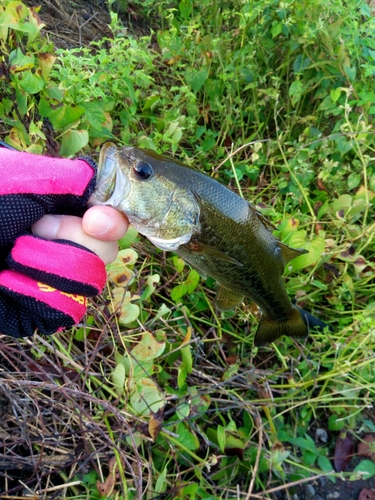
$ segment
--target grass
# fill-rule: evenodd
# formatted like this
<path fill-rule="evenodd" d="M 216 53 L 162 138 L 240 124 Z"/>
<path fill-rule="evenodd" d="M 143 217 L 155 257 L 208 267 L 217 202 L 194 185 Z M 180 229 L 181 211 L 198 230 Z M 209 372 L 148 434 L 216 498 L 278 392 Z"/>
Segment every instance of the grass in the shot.
<path fill-rule="evenodd" d="M 24 4 L 17 12 L 8 0 L 0 10 L 3 75 L 0 108 L 0 131 L 7 142 L 19 148 L 40 153 L 52 145 L 67 157 L 82 151 L 95 156 L 106 139 L 172 153 L 183 160 L 199 166 L 253 202 L 278 228 L 276 235 L 291 246 L 308 248 L 309 254 L 293 261 L 284 274 L 288 290 L 300 305 L 333 325 L 334 334 L 312 333 L 303 344 L 286 337 L 267 348 L 255 349 L 252 344 L 256 323 L 250 303 L 222 315 L 213 306 L 215 282 L 201 279 L 176 256 L 161 253 L 133 232 L 120 243 L 129 266 L 111 265 L 106 293 L 93 301 L 83 324 L 48 338 L 1 339 L 0 440 L 2 466 L 0 476 L 4 497 L 31 495 L 77 499 L 158 499 L 291 498 L 297 487 L 318 477 L 355 479 L 360 473 L 334 472 L 335 443 L 341 431 L 349 432 L 356 441 L 375 429 L 373 410 L 375 379 L 374 193 L 375 179 L 372 75 L 375 71 L 374 21 L 365 2 L 294 2 L 203 2 L 132 3 L 137 12 L 159 26 L 149 37 L 132 37 L 112 13 L 112 37 L 79 49 L 57 51 L 41 34 L 41 22 Z M 375 472 L 365 463 L 363 477 L 370 478 Z M 126 283 L 115 281 L 118 271 L 127 275 Z M 318 438 L 321 428 L 328 434 L 324 440 Z"/>

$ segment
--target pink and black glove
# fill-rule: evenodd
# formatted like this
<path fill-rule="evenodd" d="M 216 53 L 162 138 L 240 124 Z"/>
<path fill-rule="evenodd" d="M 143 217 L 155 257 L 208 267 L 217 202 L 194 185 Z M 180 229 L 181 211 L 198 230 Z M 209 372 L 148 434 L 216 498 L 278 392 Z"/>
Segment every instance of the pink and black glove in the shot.
<path fill-rule="evenodd" d="M 51 334 L 62 328 L 71 326 L 80 321 L 86 310 L 86 297 L 100 293 L 105 285 L 106 275 L 104 263 L 96 254 L 82 246 L 66 240 L 48 240 L 32 235 L 30 229 L 32 225 L 46 214 L 65 214 L 80 215 L 84 212 L 86 203 L 94 188 L 96 167 L 91 159 L 77 159 L 73 160 L 40 156 L 8 149 L 0 148 L 0 333 L 16 337 L 30 336 L 37 330 L 43 334 Z"/>

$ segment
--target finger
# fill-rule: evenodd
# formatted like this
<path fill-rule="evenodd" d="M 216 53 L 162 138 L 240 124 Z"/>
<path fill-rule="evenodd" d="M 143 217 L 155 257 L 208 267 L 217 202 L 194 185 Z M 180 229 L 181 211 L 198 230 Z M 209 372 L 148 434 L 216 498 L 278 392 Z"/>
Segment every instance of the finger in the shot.
<path fill-rule="evenodd" d="M 113 241 L 121 239 L 126 233 L 128 226 L 128 221 L 124 215 L 113 208 L 109 206 L 94 206 L 88 210 L 84 215 L 82 224 L 85 232 L 90 235 L 100 240 Z"/>
<path fill-rule="evenodd" d="M 115 260 L 118 250 L 118 246 L 117 241 L 102 241 L 89 235 L 83 230 L 81 218 L 73 216 L 59 215 L 51 215 L 46 215 L 32 226 L 32 232 L 36 235 L 48 239 L 63 239 L 72 241 L 81 245 L 93 251 L 107 264 Z"/>

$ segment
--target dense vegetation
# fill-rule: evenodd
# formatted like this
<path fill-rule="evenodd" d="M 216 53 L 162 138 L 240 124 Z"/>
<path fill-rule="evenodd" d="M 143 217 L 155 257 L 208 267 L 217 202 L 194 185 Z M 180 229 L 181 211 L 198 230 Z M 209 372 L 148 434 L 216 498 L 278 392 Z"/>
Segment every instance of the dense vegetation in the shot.
<path fill-rule="evenodd" d="M 252 342 L 256 321 L 248 302 L 233 312 L 220 314 L 213 306 L 214 281 L 202 279 L 173 254 L 164 255 L 132 231 L 122 240 L 120 258 L 109 267 L 109 284 L 104 296 L 93 302 L 84 323 L 68 332 L 16 342 L 1 338 L 2 380 L 16 405 L 7 428 L 12 434 L 0 449 L 4 455 L 30 456 L 39 467 L 37 474 L 4 479 L 5 490 L 20 493 L 25 483 L 31 491 L 60 492 L 67 498 L 162 499 L 274 498 L 275 491 L 294 491 L 290 483 L 325 474 L 335 482 L 333 460 L 338 435 L 360 441 L 367 432 L 375 432 L 373 401 L 375 394 L 375 231 L 374 208 L 375 184 L 375 20 L 366 1 L 221 0 L 135 1 L 131 5 L 153 28 L 147 36 L 133 36 L 112 12 L 112 36 L 71 50 L 57 50 L 45 36 L 38 14 L 20 1 L 5 0 L 0 7 L 0 137 L 15 148 L 32 152 L 72 156 L 83 153 L 95 156 L 105 141 L 151 148 L 173 155 L 208 172 L 252 202 L 279 228 L 275 234 L 290 246 L 307 248 L 309 253 L 294 260 L 284 274 L 288 290 L 301 306 L 327 321 L 335 329 L 333 334 L 314 333 L 302 344 L 286 337 L 267 348 L 255 349 Z M 347 478 L 375 476 L 375 464 L 365 458 Z"/>

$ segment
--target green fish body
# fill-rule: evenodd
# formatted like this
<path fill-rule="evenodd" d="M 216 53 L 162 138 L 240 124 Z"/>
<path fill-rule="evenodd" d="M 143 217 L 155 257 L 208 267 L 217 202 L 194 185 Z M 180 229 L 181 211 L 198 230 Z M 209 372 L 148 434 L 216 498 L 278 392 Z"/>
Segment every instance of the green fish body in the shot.
<path fill-rule="evenodd" d="M 102 149 L 99 165 L 98 182 L 93 196 L 94 204 L 108 204 L 125 213 L 132 225 L 158 247 L 178 254 L 204 277 L 210 276 L 220 284 L 216 299 L 218 308 L 222 310 L 232 309 L 247 297 L 256 303 L 261 313 L 259 324 L 254 343 L 258 346 L 272 342 L 283 335 L 299 338 L 307 337 L 309 318 L 314 318 L 293 305 L 288 296 L 282 278 L 285 265 L 294 258 L 306 252 L 302 249 L 293 249 L 280 242 L 272 233 L 274 227 L 248 202 L 209 176 L 174 159 L 159 155 L 154 152 L 130 147 L 119 148 L 109 142 Z"/>

